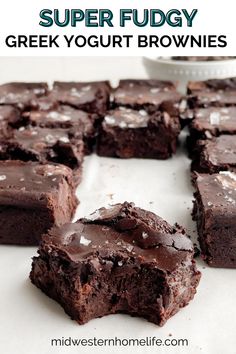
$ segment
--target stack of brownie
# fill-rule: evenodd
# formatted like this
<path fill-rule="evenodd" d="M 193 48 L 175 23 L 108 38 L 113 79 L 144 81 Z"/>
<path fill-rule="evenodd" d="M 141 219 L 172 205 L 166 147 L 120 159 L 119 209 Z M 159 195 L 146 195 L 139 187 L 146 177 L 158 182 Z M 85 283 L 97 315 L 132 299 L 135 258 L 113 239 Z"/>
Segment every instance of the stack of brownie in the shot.
<path fill-rule="evenodd" d="M 188 143 L 189 153 L 192 160 L 191 169 L 193 173 L 193 180 L 196 189 L 193 216 L 197 223 L 200 244 L 204 258 L 210 266 L 236 268 L 236 179 L 236 78 L 230 78 L 219 80 L 210 80 L 203 82 L 189 82 L 188 87 L 188 116 L 191 121 L 189 125 L 190 136 L 188 138 Z"/>
<path fill-rule="evenodd" d="M 78 202 L 75 194 L 75 190 L 81 179 L 82 164 L 84 155 L 92 152 L 96 136 L 96 126 L 107 110 L 109 105 L 110 95 L 110 86 L 108 82 L 74 83 L 61 83 L 55 82 L 51 91 L 46 83 L 11 83 L 0 86 L 0 206 L 1 214 L 0 243 L 27 245 L 37 245 L 42 235 L 53 226 L 58 226 L 70 221 L 73 216 Z"/>
<path fill-rule="evenodd" d="M 134 157 L 166 159 L 176 151 L 180 125 L 179 113 L 181 97 L 173 83 L 154 80 L 121 80 L 118 87 L 112 91 L 109 82 L 73 83 L 54 83 L 51 91 L 45 83 L 13 83 L 0 86 L 0 243 L 26 245 L 36 245 L 40 243 L 38 257 L 34 257 L 30 277 L 34 284 L 60 303 L 68 314 L 79 323 L 84 323 L 93 318 L 120 312 L 143 317 L 161 326 L 181 308 L 187 305 L 194 295 L 201 275 L 196 268 L 192 242 L 179 225 L 172 226 L 156 215 L 126 202 L 98 210 L 88 218 L 70 223 L 78 202 L 75 195 L 75 190 L 81 178 L 81 168 L 84 155 L 92 152 L 97 139 L 97 151 L 99 155 L 127 158 Z"/>
<path fill-rule="evenodd" d="M 2 227 L 0 233 L 0 243 L 25 244 L 29 245 L 38 244 L 41 235 L 54 225 L 59 225 L 70 220 L 74 213 L 77 202 L 75 195 L 75 189 L 81 181 L 83 158 L 94 150 L 96 141 L 98 154 L 105 156 L 154 158 L 165 159 L 171 156 L 176 150 L 177 141 L 180 130 L 179 115 L 179 105 L 181 98 L 174 83 L 155 80 L 121 80 L 119 86 L 112 90 L 109 82 L 54 82 L 51 90 L 46 83 L 9 83 L 0 86 L 0 162 L 0 192 L 2 216 L 16 213 L 16 219 L 12 218 L 5 223 L 1 217 Z M 62 193 L 61 186 L 65 181 L 68 185 L 68 195 L 63 197 L 73 199 L 68 205 L 72 206 L 69 213 L 65 210 L 63 217 L 56 210 L 62 206 L 57 197 Z M 34 228 L 34 218 L 26 218 L 32 208 L 31 203 L 27 202 L 30 197 L 36 210 L 42 211 L 44 216 L 40 217 L 38 227 Z M 41 204 L 41 195 L 47 202 Z M 10 199 L 6 198 L 5 193 L 10 193 Z M 36 188 L 36 184 L 41 185 L 40 189 Z M 61 179 L 56 177 L 60 173 Z M 9 230 L 13 230 L 9 236 Z"/>

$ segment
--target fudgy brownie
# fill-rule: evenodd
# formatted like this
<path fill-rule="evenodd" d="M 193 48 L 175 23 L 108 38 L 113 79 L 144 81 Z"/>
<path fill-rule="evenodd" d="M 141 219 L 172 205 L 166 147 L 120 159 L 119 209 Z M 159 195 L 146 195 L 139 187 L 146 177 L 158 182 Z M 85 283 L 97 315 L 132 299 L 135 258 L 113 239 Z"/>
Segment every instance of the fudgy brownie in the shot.
<path fill-rule="evenodd" d="M 0 105 L 13 105 L 23 110 L 26 109 L 30 109 L 35 106 L 37 106 L 37 100 L 41 97 L 47 95 L 48 91 L 48 85 L 45 83 L 31 83 L 15 82 L 0 85 Z"/>
<path fill-rule="evenodd" d="M 2 106 L 0 106 L 0 136 L 7 136 L 9 133 L 9 129 L 17 123 L 19 119 L 20 115 L 20 114 L 19 110 L 18 110 L 12 106 L 6 105 Z"/>
<path fill-rule="evenodd" d="M 214 138 L 211 140 L 200 140 L 198 141 L 192 154 L 192 162 L 191 169 L 198 172 L 205 173 L 218 173 L 216 172 L 227 170 L 236 172 L 236 135 L 221 135 L 221 136 Z"/>
<path fill-rule="evenodd" d="M 161 112 L 151 115 L 144 110 L 135 110 L 123 107 L 121 107 L 107 112 L 98 135 L 97 150 L 98 155 L 105 156 L 127 158 L 134 157 L 166 159 L 176 152 L 177 142 L 180 131 L 180 127 L 179 118 L 170 116 L 167 112 Z"/>
<path fill-rule="evenodd" d="M 141 316 L 154 323 L 162 325 L 181 308 L 188 304 L 195 294 L 200 277 L 200 273 L 196 268 L 193 258 L 193 245 L 182 228 L 176 225 L 173 227 L 159 217 L 152 213 L 136 207 L 131 203 L 126 202 L 122 204 L 117 204 L 107 209 L 103 208 L 98 210 L 87 219 L 81 219 L 75 223 L 66 224 L 60 228 L 54 228 L 45 236 L 38 252 L 39 256 L 34 258 L 30 277 L 33 283 L 48 295 L 60 303 L 71 318 L 82 324 L 94 318 L 114 313 L 127 313 L 133 316 Z"/>
<path fill-rule="evenodd" d="M 188 138 L 188 146 L 190 153 L 194 148 L 196 144 L 197 140 L 202 139 L 200 140 L 210 139 L 215 136 L 218 136 L 222 134 L 236 134 L 236 107 L 210 107 L 206 108 L 198 108 L 191 111 L 192 119 L 189 128 L 190 135 Z"/>
<path fill-rule="evenodd" d="M 235 241 L 236 229 L 236 173 L 225 171 L 219 174 L 205 175 L 198 175 L 195 183 L 196 187 L 193 215 L 193 219 L 197 221 L 197 225 L 199 238 L 202 254 L 206 262 L 211 266 L 215 267 L 236 268 L 236 245 Z"/>
<path fill-rule="evenodd" d="M 187 92 L 189 95 L 188 102 L 189 108 L 202 107 L 209 107 L 214 106 L 219 107 L 236 106 L 236 78 L 230 78 L 226 79 L 215 79 L 204 81 L 197 81 L 189 82 L 187 86 Z"/>
<path fill-rule="evenodd" d="M 73 169 L 75 174 L 75 181 L 80 182 L 81 176 L 81 166 L 84 155 L 84 145 L 81 136 L 74 136 L 69 130 L 63 129 L 53 129 L 37 127 L 21 127 L 21 128 L 13 130 L 8 138 L 0 139 L 0 160 L 11 160 L 34 161 L 45 163 L 49 161 L 63 164 Z"/>
<path fill-rule="evenodd" d="M 70 129 L 70 131 L 76 133 L 80 132 L 84 142 L 86 152 L 91 152 L 95 142 L 96 134 L 96 128 L 95 128 L 97 116 L 96 114 L 91 114 L 84 111 L 79 110 L 69 106 L 64 105 L 60 105 L 57 109 L 49 110 L 35 110 L 28 112 L 24 114 L 24 123 L 34 126 L 39 126 L 45 128 L 59 128 Z"/>
<path fill-rule="evenodd" d="M 137 110 L 144 109 L 149 113 L 156 113 L 157 111 L 168 112 L 172 116 L 179 116 L 179 106 L 181 99 L 181 94 L 177 92 L 176 86 L 174 82 L 167 81 L 153 80 L 120 80 L 119 85 L 113 92 L 113 98 L 112 103 L 114 107 L 118 107 L 123 106 Z"/>
<path fill-rule="evenodd" d="M 37 163 L 17 161 L 0 161 L 0 244 L 6 244 L 29 245 L 37 245 L 41 238 L 42 234 L 46 233 L 48 229 L 55 225 L 58 226 L 70 221 L 77 205 L 77 200 L 75 196 L 71 169 L 65 166 L 57 164 L 49 164 L 41 165 Z"/>
<path fill-rule="evenodd" d="M 62 104 L 74 106 L 72 107 L 83 110 L 91 113 L 95 113 L 103 116 L 108 108 L 109 106 L 110 93 L 111 89 L 110 85 L 108 81 L 102 81 L 100 82 L 54 82 L 52 92 L 51 90 L 50 97 L 51 99 L 57 101 Z"/>

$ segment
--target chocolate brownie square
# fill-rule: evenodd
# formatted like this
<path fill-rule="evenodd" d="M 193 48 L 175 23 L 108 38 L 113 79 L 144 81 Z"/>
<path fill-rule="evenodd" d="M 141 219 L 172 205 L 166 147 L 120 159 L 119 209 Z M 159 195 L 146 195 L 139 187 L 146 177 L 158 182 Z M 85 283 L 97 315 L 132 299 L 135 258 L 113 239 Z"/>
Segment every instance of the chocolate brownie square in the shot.
<path fill-rule="evenodd" d="M 168 81 L 152 80 L 120 80 L 119 85 L 113 92 L 113 101 L 112 103 L 114 107 L 118 107 L 123 106 L 137 110 L 143 109 L 152 114 L 158 111 L 164 111 L 168 112 L 171 116 L 179 116 L 179 106 L 181 99 L 181 94 L 177 92 L 176 83 Z"/>
<path fill-rule="evenodd" d="M 205 261 L 212 267 L 236 268 L 236 244 L 235 240 L 236 230 L 236 173 L 225 171 L 219 174 L 205 175 L 199 174 L 196 180 L 196 191 L 194 195 L 195 199 L 193 213 L 193 218 L 197 223 L 197 227 L 202 254 Z"/>
<path fill-rule="evenodd" d="M 134 204 L 126 202 L 122 204 L 117 204 L 107 209 L 103 208 L 98 210 L 87 219 L 81 219 L 74 223 L 69 223 L 59 228 L 52 228 L 44 238 L 38 252 L 38 257 L 34 257 L 30 277 L 33 283 L 49 296 L 60 303 L 71 318 L 82 324 L 94 318 L 116 313 L 125 313 L 134 316 L 140 316 L 161 326 L 182 307 L 186 306 L 196 293 L 196 288 L 200 279 L 200 273 L 196 268 L 192 243 L 182 228 L 177 225 L 172 226 L 159 217 L 152 213 L 134 206 Z"/>
<path fill-rule="evenodd" d="M 56 109 L 42 110 L 35 110 L 28 112 L 24 114 L 24 124 L 29 125 L 35 126 L 39 126 L 43 128 L 59 128 L 68 129 L 76 134 L 79 132 L 83 138 L 85 149 L 87 153 L 91 152 L 95 143 L 96 134 L 96 130 L 95 125 L 96 125 L 97 115 L 88 113 L 84 111 L 79 110 L 69 106 L 63 105 L 59 105 Z"/>
<path fill-rule="evenodd" d="M 191 167 L 192 171 L 195 171 L 203 173 L 218 173 L 216 172 L 227 170 L 236 172 L 236 135 L 221 135 L 221 136 L 214 138 L 211 140 L 199 140 L 196 145 L 192 155 L 192 159 L 193 159 Z"/>
<path fill-rule="evenodd" d="M 86 111 L 91 113 L 95 113 L 99 115 L 104 116 L 105 113 L 109 106 L 110 94 L 111 89 L 110 85 L 108 81 L 99 81 L 97 82 L 54 82 L 52 90 L 50 94 L 50 98 L 62 104 L 69 105 L 75 108 Z"/>
<path fill-rule="evenodd" d="M 30 245 L 37 245 L 41 238 L 42 234 L 46 233 L 48 229 L 54 226 L 59 226 L 70 221 L 73 216 L 77 203 L 74 191 L 73 177 L 71 169 L 65 166 L 57 164 L 47 164 L 43 165 L 33 162 L 11 161 L 0 161 L 0 244 Z"/>
<path fill-rule="evenodd" d="M 190 153 L 194 148 L 198 139 L 202 140 L 206 139 L 210 139 L 215 136 L 219 136 L 222 134 L 227 134 L 231 135 L 236 134 L 236 107 L 210 107 L 206 108 L 197 108 L 191 111 L 192 113 L 192 120 L 189 126 L 190 137 L 188 137 L 188 146 Z"/>
<path fill-rule="evenodd" d="M 187 91 L 189 95 L 188 102 L 190 108 L 201 107 L 209 107 L 214 106 L 219 107 L 236 106 L 236 78 L 230 78 L 226 79 L 214 79 L 205 81 L 201 81 L 189 82 L 187 86 Z"/>
<path fill-rule="evenodd" d="M 151 115 L 144 110 L 135 110 L 123 107 L 121 107 L 107 112 L 99 133 L 97 145 L 97 153 L 101 156 L 105 156 L 127 158 L 135 157 L 144 158 L 149 158 L 166 159 L 176 152 L 177 142 L 180 131 L 180 125 L 178 117 L 172 117 L 166 112 L 161 112 Z"/>
<path fill-rule="evenodd" d="M 63 164 L 73 169 L 75 173 L 75 180 L 80 181 L 81 177 L 81 166 L 84 154 L 84 145 L 81 136 L 76 136 L 68 130 L 64 129 L 53 129 L 37 127 L 21 127 L 21 128 L 13 130 L 8 138 L 0 139 L 0 160 L 10 160 L 33 161 L 37 161 L 43 163 L 50 161 L 53 162 Z"/>
<path fill-rule="evenodd" d="M 45 83 L 31 83 L 15 82 L 0 85 L 0 105 L 13 105 L 22 110 L 29 109 L 37 104 L 37 100 L 41 97 L 47 95 L 48 91 L 48 85 Z"/>

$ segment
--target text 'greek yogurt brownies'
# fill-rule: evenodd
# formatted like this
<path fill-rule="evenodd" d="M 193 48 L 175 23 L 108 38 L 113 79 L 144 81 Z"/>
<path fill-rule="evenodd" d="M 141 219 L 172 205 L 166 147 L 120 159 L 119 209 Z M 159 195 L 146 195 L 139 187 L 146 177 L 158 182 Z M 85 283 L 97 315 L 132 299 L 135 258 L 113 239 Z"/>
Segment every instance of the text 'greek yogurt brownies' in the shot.
<path fill-rule="evenodd" d="M 218 174 L 206 175 L 208 174 L 199 174 L 195 182 L 196 191 L 194 195 L 195 198 L 193 212 L 193 218 L 197 223 L 197 227 L 202 254 L 205 261 L 212 267 L 236 268 L 236 190 L 236 173 L 225 171 Z"/>
<path fill-rule="evenodd" d="M 161 326 L 181 308 L 187 305 L 196 292 L 196 288 L 200 279 L 200 273 L 196 268 L 193 258 L 193 245 L 182 228 L 176 225 L 173 227 L 159 217 L 152 213 L 134 206 L 134 204 L 125 202 L 126 203 L 114 205 L 107 209 L 103 208 L 98 210 L 87 219 L 81 219 L 74 223 L 66 224 L 60 228 L 53 228 L 45 236 L 38 252 L 38 257 L 34 257 L 30 277 L 33 283 L 48 295 L 60 303 L 64 309 L 73 319 L 82 324 L 93 318 L 116 313 L 125 313 L 135 316 L 140 316 Z"/>
<path fill-rule="evenodd" d="M 28 245 L 37 245 L 45 232 L 53 226 L 58 226 L 70 221 L 74 214 L 77 204 L 77 200 L 75 196 L 75 189 L 73 181 L 73 175 L 71 169 L 65 166 L 53 163 L 49 164 L 41 165 L 36 162 L 8 161 L 0 161 L 0 168 L 0 243 L 5 244 Z"/>

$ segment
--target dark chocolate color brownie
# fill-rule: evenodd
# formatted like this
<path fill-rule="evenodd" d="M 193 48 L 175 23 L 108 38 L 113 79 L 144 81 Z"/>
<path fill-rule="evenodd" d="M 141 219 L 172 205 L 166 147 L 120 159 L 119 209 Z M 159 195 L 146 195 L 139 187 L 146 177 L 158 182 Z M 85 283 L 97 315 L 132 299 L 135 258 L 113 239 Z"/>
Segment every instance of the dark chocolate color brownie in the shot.
<path fill-rule="evenodd" d="M 218 173 L 216 172 L 227 170 L 236 172 L 236 135 L 222 135 L 218 137 L 211 140 L 200 140 L 198 141 L 192 154 L 192 163 L 191 167 L 192 171 L 195 171 L 203 173 Z"/>
<path fill-rule="evenodd" d="M 47 230 L 53 226 L 59 226 L 71 220 L 77 205 L 77 200 L 74 192 L 73 175 L 71 169 L 65 166 L 57 164 L 51 164 L 41 165 L 37 163 L 17 161 L 0 161 L 0 243 L 5 244 L 28 245 L 37 245 L 42 236 Z"/>
<path fill-rule="evenodd" d="M 21 110 L 30 109 L 36 105 L 37 105 L 37 100 L 41 97 L 47 95 L 48 91 L 48 85 L 45 83 L 31 83 L 15 82 L 0 85 L 0 105 L 13 105 L 21 109 Z"/>
<path fill-rule="evenodd" d="M 215 79 L 204 81 L 189 82 L 187 88 L 187 93 L 189 94 L 188 103 L 190 108 L 201 107 L 212 107 L 210 106 L 221 107 L 236 106 L 236 78 L 230 78 L 228 79 Z"/>
<path fill-rule="evenodd" d="M 110 85 L 108 81 L 103 81 L 99 82 L 54 82 L 52 92 L 51 90 L 50 97 L 51 99 L 57 101 L 62 104 L 69 105 L 75 108 L 83 110 L 91 113 L 95 113 L 102 116 L 104 115 L 109 106 L 110 93 L 111 89 Z"/>
<path fill-rule="evenodd" d="M 93 318 L 116 313 L 125 313 L 135 316 L 140 316 L 161 326 L 181 308 L 187 305 L 194 295 L 201 275 L 197 270 L 193 258 L 193 247 L 191 241 L 185 234 L 184 230 L 177 225 L 173 227 L 159 217 L 152 213 L 136 207 L 131 203 L 126 202 L 123 204 L 117 204 L 107 209 L 103 208 L 91 215 L 89 219 L 82 219 L 73 224 L 67 224 L 59 228 L 54 228 L 45 236 L 38 252 L 40 256 L 34 257 L 30 277 L 32 282 L 49 296 L 59 302 L 71 318 L 82 324 Z"/>
<path fill-rule="evenodd" d="M 210 139 L 215 136 L 219 136 L 222 134 L 227 134 L 231 135 L 236 134 L 236 107 L 210 107 L 208 108 L 198 108 L 191 111 L 192 116 L 192 120 L 189 126 L 190 135 L 188 139 L 188 146 L 190 153 L 194 148 L 196 144 L 197 140 L 202 139 L 200 140 Z"/>
<path fill-rule="evenodd" d="M 85 146 L 86 152 L 91 152 L 93 147 L 95 143 L 96 133 L 95 122 L 97 118 L 97 115 L 88 113 L 84 111 L 79 110 L 69 106 L 61 105 L 57 108 L 52 110 L 36 110 L 29 112 L 25 113 L 24 118 L 24 123 L 30 125 L 35 126 L 39 126 L 43 128 L 57 128 L 70 129 L 70 131 L 75 133 L 76 136 L 79 131 L 83 139 Z"/>
<path fill-rule="evenodd" d="M 8 139 L 0 139 L 0 160 L 8 160 L 37 161 L 43 163 L 50 161 L 64 164 L 74 169 L 80 168 L 83 158 L 83 144 L 82 139 L 70 135 L 70 131 L 65 129 L 54 129 L 35 127 L 21 127 L 21 128 L 13 130 Z"/>
<path fill-rule="evenodd" d="M 157 111 L 168 112 L 172 116 L 179 116 L 179 104 L 181 99 L 181 95 L 177 91 L 176 86 L 174 82 L 167 81 L 153 80 L 121 80 L 118 87 L 114 90 L 113 95 L 113 101 L 112 103 L 114 107 L 118 107 L 123 106 L 134 109 L 138 110 L 143 109 L 150 113 L 156 113 Z"/>
<path fill-rule="evenodd" d="M 180 131 L 180 127 L 179 118 L 170 116 L 167 112 L 165 112 L 153 115 L 149 115 L 145 110 L 141 110 L 137 111 L 129 108 L 120 107 L 108 112 L 101 126 L 100 132 L 98 137 L 97 150 L 98 155 L 105 156 L 127 158 L 135 157 L 146 158 L 151 158 L 166 159 L 176 152 L 177 142 Z"/>
<path fill-rule="evenodd" d="M 208 264 L 213 267 L 236 268 L 236 245 L 235 241 L 236 229 L 236 173 L 225 171 L 219 174 L 205 175 L 198 175 L 195 183 L 196 187 L 193 215 L 194 221 L 196 219 L 200 244 L 203 257 Z"/>

